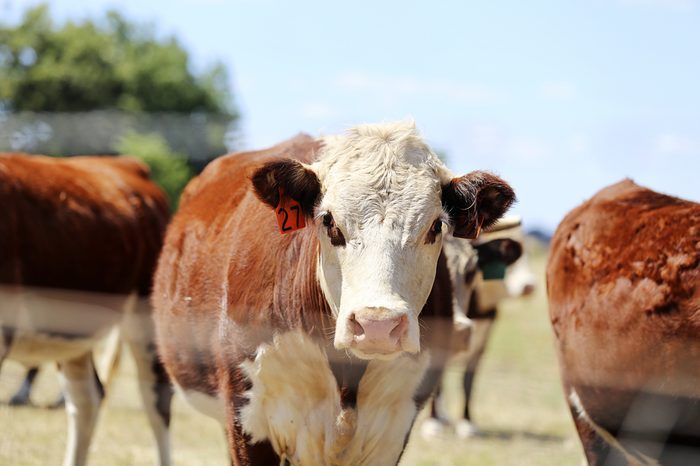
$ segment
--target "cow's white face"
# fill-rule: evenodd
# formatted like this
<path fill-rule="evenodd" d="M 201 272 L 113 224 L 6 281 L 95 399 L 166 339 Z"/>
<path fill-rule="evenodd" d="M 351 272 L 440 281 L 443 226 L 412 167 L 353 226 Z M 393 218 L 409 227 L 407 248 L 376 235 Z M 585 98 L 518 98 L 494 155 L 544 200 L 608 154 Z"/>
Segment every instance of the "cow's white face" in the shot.
<path fill-rule="evenodd" d="M 512 191 L 501 179 L 479 172 L 453 179 L 443 164 L 419 137 L 412 124 L 401 123 L 390 125 L 367 125 L 354 128 L 344 137 L 325 138 L 317 162 L 311 165 L 288 166 L 281 170 L 264 169 L 253 181 L 259 193 L 283 185 L 282 174 L 291 181 L 283 186 L 285 192 L 297 192 L 296 197 L 306 197 L 305 193 L 293 186 L 318 184 L 311 208 L 306 201 L 305 211 L 312 214 L 320 245 L 317 274 L 324 294 L 336 318 L 334 344 L 337 349 L 347 349 L 362 359 L 391 359 L 404 352 L 416 353 L 420 350 L 419 314 L 432 288 L 441 247 L 443 226 L 455 223 L 455 235 L 474 236 L 482 223 L 493 223 L 513 201 Z"/>
<path fill-rule="evenodd" d="M 363 137 L 335 138 L 326 142 L 321 160 L 312 167 L 319 177 L 322 188 L 321 198 L 316 209 L 318 235 L 320 243 L 319 276 L 322 288 L 336 317 L 335 346 L 340 349 L 346 348 L 359 357 L 367 359 L 392 357 L 403 351 L 415 353 L 420 349 L 418 316 L 431 290 L 442 241 L 442 226 L 450 221 L 441 204 L 441 172 L 444 168 L 438 159 L 413 133 L 405 129 L 386 135 L 369 133 Z"/>

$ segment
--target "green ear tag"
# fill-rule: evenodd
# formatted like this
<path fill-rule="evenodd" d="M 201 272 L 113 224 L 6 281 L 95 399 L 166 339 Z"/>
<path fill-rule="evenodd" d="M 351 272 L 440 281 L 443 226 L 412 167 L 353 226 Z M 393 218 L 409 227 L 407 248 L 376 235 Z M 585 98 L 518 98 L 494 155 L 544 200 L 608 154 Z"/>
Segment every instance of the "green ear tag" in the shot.
<path fill-rule="evenodd" d="M 484 280 L 501 280 L 505 277 L 506 269 L 506 263 L 499 261 L 492 261 L 487 263 L 480 266 Z"/>

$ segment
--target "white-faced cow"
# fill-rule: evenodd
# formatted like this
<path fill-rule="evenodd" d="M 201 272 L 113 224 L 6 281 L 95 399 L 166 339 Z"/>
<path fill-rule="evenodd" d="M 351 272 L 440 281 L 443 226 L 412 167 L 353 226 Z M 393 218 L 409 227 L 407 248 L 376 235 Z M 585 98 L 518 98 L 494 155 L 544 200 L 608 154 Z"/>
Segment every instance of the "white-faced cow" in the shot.
<path fill-rule="evenodd" d="M 700 204 L 654 192 L 625 180 L 603 190 L 567 215 L 557 229 L 553 238 L 547 270 L 547 284 L 551 319 L 556 339 L 564 388 L 589 465 L 700 465 Z"/>
<path fill-rule="evenodd" d="M 454 178 L 418 135 L 412 123 L 357 126 L 342 136 L 314 139 L 302 135 L 268 150 L 223 156 L 212 163 L 185 190 L 179 210 L 169 228 L 155 279 L 154 298 L 159 351 L 171 377 L 190 402 L 224 422 L 234 465 L 270 465 L 286 461 L 295 465 L 396 465 L 418 408 L 414 399 L 429 364 L 429 351 L 422 351 L 418 316 L 431 290 L 441 249 L 443 224 L 452 227 L 456 236 L 475 237 L 480 229 L 496 222 L 515 197 L 507 183 L 481 171 Z"/>
<path fill-rule="evenodd" d="M 84 465 L 102 396 L 101 385 L 95 375 L 91 352 L 97 341 L 116 325 L 121 324 L 136 360 L 146 412 L 157 438 L 161 464 L 168 464 L 168 427 L 171 387 L 156 355 L 147 297 L 169 214 L 165 196 L 149 179 L 147 166 L 135 160 L 119 157 L 79 157 L 62 159 L 18 154 L 0 154 L 0 273 L 0 361 L 9 357 L 31 367 L 49 361 L 58 361 L 68 416 L 68 436 L 64 465 Z"/>

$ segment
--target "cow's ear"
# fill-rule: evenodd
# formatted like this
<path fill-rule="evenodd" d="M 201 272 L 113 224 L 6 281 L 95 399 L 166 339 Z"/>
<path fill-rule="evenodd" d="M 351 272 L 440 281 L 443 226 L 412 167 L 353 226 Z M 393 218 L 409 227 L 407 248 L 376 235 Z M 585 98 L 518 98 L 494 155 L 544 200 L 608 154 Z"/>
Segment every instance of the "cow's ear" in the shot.
<path fill-rule="evenodd" d="M 522 244 L 519 242 L 509 238 L 503 238 L 499 246 L 499 251 L 501 255 L 503 261 L 507 266 L 511 265 L 515 262 L 522 256 L 523 250 Z"/>
<path fill-rule="evenodd" d="M 296 160 L 290 159 L 283 159 L 270 162 L 255 170 L 251 178 L 256 195 L 265 203 L 274 208 L 278 206 L 280 199 L 280 192 L 298 202 L 307 216 L 313 216 L 313 210 L 321 191 L 321 185 L 316 173 L 307 166 Z"/>
<path fill-rule="evenodd" d="M 453 235 L 456 237 L 473 239 L 477 237 L 482 228 L 487 228 L 495 223 L 508 209 L 515 200 L 515 195 L 511 187 L 502 179 L 489 173 L 479 171 L 475 171 L 461 177 L 454 178 L 442 188 L 442 204 L 451 217 L 454 226 Z"/>
<path fill-rule="evenodd" d="M 515 262 L 522 256 L 523 250 L 521 243 L 510 238 L 499 238 L 472 246 L 477 250 L 479 266 L 490 262 L 499 262 L 503 263 L 507 266 L 511 265 Z"/>

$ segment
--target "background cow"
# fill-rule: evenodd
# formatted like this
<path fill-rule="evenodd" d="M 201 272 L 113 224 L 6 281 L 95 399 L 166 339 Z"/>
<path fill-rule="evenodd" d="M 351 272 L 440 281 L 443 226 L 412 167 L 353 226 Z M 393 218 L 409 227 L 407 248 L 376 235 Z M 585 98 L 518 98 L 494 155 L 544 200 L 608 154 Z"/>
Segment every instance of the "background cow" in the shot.
<path fill-rule="evenodd" d="M 157 438 L 161 464 L 168 464 L 168 426 L 171 389 L 155 354 L 149 308 L 146 298 L 150 291 L 152 277 L 169 213 L 164 195 L 149 179 L 148 167 L 130 158 L 94 157 L 54 158 L 3 153 L 0 157 L 0 308 L 0 360 L 11 358 L 29 366 L 51 361 L 59 362 L 63 390 L 67 396 L 68 438 L 64 465 L 84 464 L 103 393 L 92 363 L 92 348 L 114 325 L 121 324 L 136 361 L 147 415 Z"/>
<path fill-rule="evenodd" d="M 507 294 L 507 290 L 519 288 L 513 285 L 509 288 L 505 285 L 509 272 L 522 257 L 523 249 L 521 242 L 508 237 L 491 238 L 497 229 L 501 236 L 503 231 L 509 232 L 513 237 L 521 237 L 519 230 L 520 220 L 502 219 L 488 232 L 472 243 L 468 241 L 447 237 L 443 246 L 448 259 L 452 285 L 458 298 L 453 304 L 453 313 L 455 326 L 460 329 L 467 321 L 472 330 L 462 346 L 454 345 L 447 366 L 462 371 L 463 386 L 465 395 L 464 417 L 460 418 L 455 425 L 457 434 L 463 438 L 476 432 L 469 418 L 469 404 L 475 371 L 482 356 L 496 315 L 494 304 Z M 438 385 L 431 407 L 430 416 L 422 425 L 421 431 L 425 438 L 445 435 L 452 423 L 447 413 L 442 384 L 444 380 Z M 489 305 L 489 309 L 483 311 L 479 305 Z M 530 272 L 530 283 L 534 283 L 534 278 Z M 524 274 L 520 273 L 522 278 L 529 278 Z"/>
<path fill-rule="evenodd" d="M 210 164 L 185 190 L 179 210 L 169 228 L 156 275 L 154 295 L 159 349 L 171 377 L 193 404 L 226 424 L 233 464 L 277 464 L 283 459 L 295 464 L 396 464 L 417 411 L 415 398 L 430 362 L 429 351 L 421 351 L 418 315 L 430 293 L 441 248 L 443 224 L 451 225 L 456 236 L 475 237 L 480 229 L 494 223 L 514 200 L 511 188 L 495 176 L 478 172 L 454 178 L 417 134 L 412 124 L 362 125 L 341 136 L 315 140 L 303 135 L 267 150 L 223 157 Z M 294 233 L 281 233 L 308 224 Z"/>
<path fill-rule="evenodd" d="M 642 464 L 685 465 L 700 463 L 700 204 L 653 192 L 626 179 L 601 191 L 568 214 L 556 230 L 547 269 L 547 282 L 551 320 L 557 342 L 563 384 L 588 462 L 595 465 Z"/>

